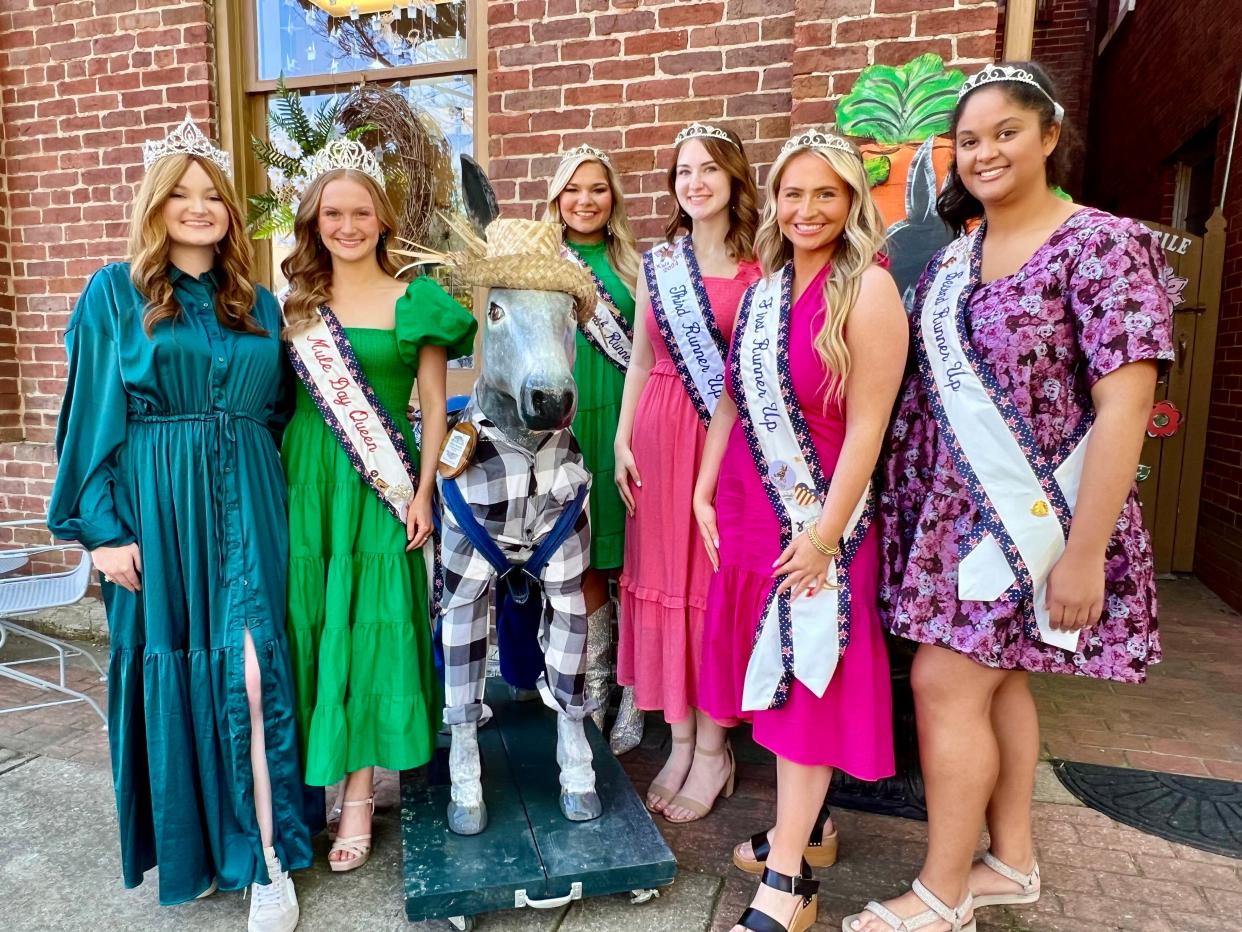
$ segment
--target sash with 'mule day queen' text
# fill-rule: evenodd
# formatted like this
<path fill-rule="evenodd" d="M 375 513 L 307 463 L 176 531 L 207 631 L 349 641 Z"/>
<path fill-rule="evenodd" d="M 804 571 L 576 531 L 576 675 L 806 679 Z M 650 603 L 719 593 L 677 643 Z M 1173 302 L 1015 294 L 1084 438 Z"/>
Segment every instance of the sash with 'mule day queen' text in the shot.
<path fill-rule="evenodd" d="M 290 339 L 288 352 L 295 370 L 355 470 L 395 517 L 404 525 L 417 483 L 417 474 L 403 436 L 365 378 L 341 325 L 329 307 L 321 305 L 318 322 Z"/>
<path fill-rule="evenodd" d="M 566 246 L 562 250 L 562 256 L 578 265 L 590 274 L 594 283 L 598 299 L 591 317 L 579 324 L 579 328 L 587 342 L 615 367 L 623 373 L 627 371 L 632 353 L 632 329 L 621 313 L 615 306 L 603 284 L 590 268 L 573 250 Z"/>
<path fill-rule="evenodd" d="M 715 322 L 689 236 L 684 236 L 672 244 L 660 244 L 644 255 L 644 270 L 654 317 L 683 384 L 704 426 L 708 425 L 724 388 L 724 362 L 728 346 Z"/>
<path fill-rule="evenodd" d="M 829 486 L 794 390 L 789 367 L 789 321 L 792 305 L 793 271 L 792 262 L 754 285 L 744 300 L 735 329 L 730 379 L 748 445 L 772 506 L 781 524 L 781 550 L 819 519 Z M 822 697 L 850 640 L 850 565 L 874 517 L 873 493 L 869 483 L 844 528 L 841 554 L 829 565 L 828 588 L 812 597 L 803 595 L 794 600 L 788 590 L 777 597 L 775 583 L 765 602 L 744 681 L 742 708 L 747 711 L 782 707 L 796 678 L 818 697 Z"/>
<path fill-rule="evenodd" d="M 1040 454 L 1028 422 L 969 339 L 966 316 L 970 296 L 979 281 L 984 225 L 945 247 L 920 309 L 920 339 L 915 341 L 921 372 L 937 422 L 981 519 L 978 526 L 963 542 L 957 595 L 963 600 L 991 601 L 1016 596 L 1025 605 L 1027 636 L 1076 652 L 1080 632 L 1051 629 L 1046 601 L 1048 576 L 1066 547 L 1093 418 L 1085 418 L 1077 433 L 1066 438 L 1059 453 L 1051 459 Z"/>

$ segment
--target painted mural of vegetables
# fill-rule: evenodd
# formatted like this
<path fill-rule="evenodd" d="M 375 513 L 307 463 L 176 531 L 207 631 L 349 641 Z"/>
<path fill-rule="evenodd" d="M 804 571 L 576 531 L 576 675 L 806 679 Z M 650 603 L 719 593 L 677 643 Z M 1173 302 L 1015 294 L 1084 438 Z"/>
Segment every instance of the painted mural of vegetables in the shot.
<path fill-rule="evenodd" d="M 869 140 L 861 145 L 870 177 L 875 180 L 874 195 L 883 216 L 890 225 L 906 218 L 907 189 L 914 157 L 923 144 L 930 139 L 930 159 L 938 183 L 943 181 L 951 161 L 952 147 L 948 139 L 936 138 L 948 131 L 950 118 L 964 74 L 958 69 L 947 70 L 938 54 L 927 53 L 901 66 L 872 65 L 863 70 L 851 91 L 837 104 L 836 121 L 838 130 L 846 135 Z"/>

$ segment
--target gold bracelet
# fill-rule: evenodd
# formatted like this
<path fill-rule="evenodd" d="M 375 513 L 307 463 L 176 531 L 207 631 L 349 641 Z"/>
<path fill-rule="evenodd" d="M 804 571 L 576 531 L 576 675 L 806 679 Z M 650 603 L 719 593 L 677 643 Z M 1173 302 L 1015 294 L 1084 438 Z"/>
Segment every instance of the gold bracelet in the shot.
<path fill-rule="evenodd" d="M 822 554 L 829 557 L 838 557 L 841 553 L 841 546 L 827 546 L 819 536 L 814 525 L 808 527 L 808 536 L 813 546 Z"/>

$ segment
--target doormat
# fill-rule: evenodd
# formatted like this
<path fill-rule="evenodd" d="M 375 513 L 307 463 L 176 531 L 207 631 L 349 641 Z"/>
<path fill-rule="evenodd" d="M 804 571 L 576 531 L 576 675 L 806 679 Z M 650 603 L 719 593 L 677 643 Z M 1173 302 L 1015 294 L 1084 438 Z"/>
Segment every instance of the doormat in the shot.
<path fill-rule="evenodd" d="M 1058 760 L 1053 760 L 1054 771 L 1064 786 L 1083 803 L 1119 822 L 1173 842 L 1185 844 L 1207 852 L 1242 859 L 1242 783 L 1213 779 Z"/>

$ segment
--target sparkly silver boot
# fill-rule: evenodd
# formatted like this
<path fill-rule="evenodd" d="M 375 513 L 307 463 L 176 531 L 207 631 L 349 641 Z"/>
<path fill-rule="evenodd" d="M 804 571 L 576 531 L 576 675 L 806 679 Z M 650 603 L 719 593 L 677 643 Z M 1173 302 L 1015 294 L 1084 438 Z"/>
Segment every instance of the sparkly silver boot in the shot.
<path fill-rule="evenodd" d="M 622 692 L 620 706 L 609 737 L 609 748 L 615 756 L 620 756 L 634 749 L 642 742 L 645 719 L 644 712 L 636 706 L 633 686 L 624 686 Z M 618 601 L 612 603 L 616 608 L 616 614 L 619 627 L 620 615 L 620 605 Z"/>
<path fill-rule="evenodd" d="M 611 673 L 610 655 L 612 640 L 611 602 L 607 602 L 588 617 L 587 627 L 585 682 L 585 697 L 588 702 L 594 702 L 596 707 L 590 716 L 603 735 L 612 678 Z"/>

